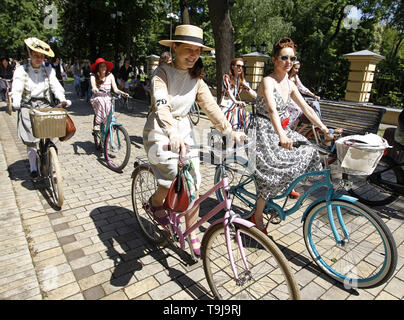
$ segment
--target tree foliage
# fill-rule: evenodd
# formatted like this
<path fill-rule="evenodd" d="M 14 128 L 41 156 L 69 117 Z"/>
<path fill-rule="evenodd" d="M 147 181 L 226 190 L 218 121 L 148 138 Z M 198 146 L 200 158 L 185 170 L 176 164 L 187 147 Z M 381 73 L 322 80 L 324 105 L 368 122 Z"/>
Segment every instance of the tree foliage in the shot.
<path fill-rule="evenodd" d="M 306 86 L 325 98 L 337 100 L 344 98 L 349 69 L 349 63 L 343 54 L 366 49 L 379 53 L 386 58 L 378 64 L 371 100 L 376 103 L 402 107 L 404 51 L 404 8 L 402 0 L 223 0 L 217 1 L 201 0 L 25 0 L 3 0 L 0 15 L 0 54 L 20 58 L 24 55 L 24 38 L 35 36 L 50 43 L 54 51 L 66 61 L 71 61 L 74 57 L 94 59 L 100 56 L 110 60 L 129 56 L 134 64 L 144 64 L 147 56 L 151 54 L 159 54 L 168 49 L 158 44 L 158 40 L 169 38 L 177 25 L 186 22 L 200 26 L 204 31 L 204 40 L 207 45 L 216 48 L 217 79 L 221 78 L 225 65 L 234 57 L 249 53 L 252 42 L 256 45 L 258 50 L 263 42 L 267 45 L 266 54 L 271 54 L 273 44 L 282 36 L 290 36 L 298 46 L 298 57 L 302 64 L 301 77 Z M 57 7 L 57 29 L 46 29 L 44 22 L 46 16 L 45 7 L 52 4 Z M 361 11 L 360 19 L 351 26 L 346 24 L 349 4 L 355 6 Z M 171 19 L 166 16 L 172 11 L 180 19 Z M 209 68 L 214 65 L 210 59 L 204 59 Z M 110 17 L 118 11 L 123 12 L 121 17 Z"/>

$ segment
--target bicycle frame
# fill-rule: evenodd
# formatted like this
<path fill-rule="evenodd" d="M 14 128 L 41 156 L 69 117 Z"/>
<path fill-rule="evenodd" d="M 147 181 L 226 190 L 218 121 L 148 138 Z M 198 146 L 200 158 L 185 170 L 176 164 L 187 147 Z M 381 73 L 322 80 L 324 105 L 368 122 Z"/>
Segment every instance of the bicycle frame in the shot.
<path fill-rule="evenodd" d="M 373 173 L 368 177 L 369 181 L 374 184 L 383 188 L 388 191 L 397 193 L 401 195 L 402 196 L 404 196 L 404 185 L 400 183 L 397 183 L 383 179 L 381 176 L 382 173 L 386 172 L 395 168 L 397 168 L 401 172 L 401 176 L 404 176 L 404 171 L 402 167 L 404 166 L 404 162 L 399 163 L 393 159 L 392 160 L 395 164 L 384 169 L 384 170 Z"/>
<path fill-rule="evenodd" d="M 207 192 L 199 197 L 185 212 L 179 213 L 169 210 L 170 224 L 167 226 L 163 226 L 172 236 L 177 235 L 179 239 L 181 249 L 185 250 L 185 240 L 192 232 L 218 213 L 222 210 L 225 210 L 225 214 L 223 218 L 217 220 L 212 224 L 209 227 L 205 232 L 205 234 L 214 226 L 220 223 L 224 224 L 226 243 L 232 270 L 236 280 L 240 280 L 235 266 L 231 248 L 230 228 L 233 222 L 235 222 L 248 228 L 252 228 L 255 224 L 242 218 L 231 210 L 231 203 L 230 199 L 226 197 L 222 202 L 217 205 L 204 216 L 183 232 L 181 231 L 180 219 L 198 208 L 198 206 L 213 194 L 219 189 L 229 190 L 228 180 L 225 174 L 220 181 Z M 243 250 L 240 249 L 246 269 L 249 270 L 249 266 L 247 264 Z M 236 237 L 240 247 L 242 247 L 240 237 Z M 147 165 L 141 164 L 140 166 L 149 166 Z M 192 249 L 191 252 L 193 254 Z"/>
<path fill-rule="evenodd" d="M 327 195 L 319 198 L 308 206 L 302 216 L 301 222 L 304 222 L 309 211 L 317 204 L 323 201 L 327 202 L 328 215 L 333 234 L 336 242 L 341 243 L 343 242 L 338 234 L 336 226 L 334 222 L 331 200 L 344 200 L 353 203 L 357 201 L 356 198 L 336 193 L 331 182 L 330 173 L 330 169 L 320 171 L 315 171 L 306 173 L 300 176 L 292 182 L 284 193 L 274 198 L 268 200 L 265 205 L 264 212 L 271 212 L 272 210 L 276 211 L 281 219 L 284 220 L 290 215 L 294 213 L 300 208 L 302 204 L 309 195 L 316 190 L 322 187 L 327 187 Z M 306 178 L 316 176 L 322 176 L 326 180 L 317 182 L 310 187 L 296 202 L 293 207 L 285 211 L 281 206 L 273 201 L 276 200 L 287 198 L 289 194 L 299 182 Z M 250 193 L 242 187 L 254 178 L 251 174 L 246 181 L 236 186 L 231 187 L 233 194 L 253 208 L 255 208 L 255 203 L 258 199 L 257 195 Z M 340 208 L 337 208 L 337 217 L 345 237 L 349 237 L 348 231 L 342 218 Z M 243 197 L 242 194 L 246 195 L 255 201 L 253 203 Z"/>
<path fill-rule="evenodd" d="M 112 127 L 115 126 L 121 126 L 121 124 L 115 121 L 114 112 L 115 106 L 114 108 L 114 103 L 112 103 L 110 111 L 108 115 L 107 121 L 106 124 L 102 123 L 101 122 L 100 128 L 101 140 L 105 146 L 105 142 L 108 132 L 112 131 Z M 112 148 L 114 148 L 113 139 L 110 139 L 109 142 Z M 118 134 L 117 138 L 118 140 L 118 145 L 120 145 L 120 139 Z"/>

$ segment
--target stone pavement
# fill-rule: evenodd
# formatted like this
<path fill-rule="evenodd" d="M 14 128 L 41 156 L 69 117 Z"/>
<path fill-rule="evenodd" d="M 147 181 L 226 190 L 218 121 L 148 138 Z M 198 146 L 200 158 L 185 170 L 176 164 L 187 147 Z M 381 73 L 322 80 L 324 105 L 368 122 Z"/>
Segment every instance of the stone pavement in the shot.
<path fill-rule="evenodd" d="M 211 298 L 201 262 L 190 264 L 186 257 L 171 246 L 156 248 L 145 241 L 132 214 L 131 191 L 131 176 L 135 157 L 143 155 L 142 133 L 148 106 L 140 102 L 136 102 L 136 113 L 117 113 L 118 119 L 128 130 L 132 144 L 131 158 L 128 165 L 121 174 L 109 170 L 100 154 L 95 151 L 91 133 L 93 114 L 92 107 L 72 94 L 72 86 L 67 84 L 67 96 L 74 102 L 69 112 L 78 129 L 75 136 L 66 143 L 57 142 L 62 170 L 65 200 L 62 210 L 56 210 L 42 186 L 31 183 L 29 178 L 25 147 L 18 138 L 16 132 L 16 112 L 10 117 L 5 111 L 4 103 L 0 103 L 0 175 L 1 179 L 0 194 L 0 299 L 123 299 L 154 300 L 163 299 L 186 300 Z M 399 259 L 396 272 L 389 282 L 379 287 L 367 290 L 347 290 L 321 273 L 311 259 L 305 247 L 302 232 L 301 215 L 296 213 L 280 224 L 270 226 L 270 233 L 275 241 L 282 247 L 289 261 L 301 290 L 302 299 L 333 299 L 337 300 L 374 299 L 403 300 L 404 290 L 404 241 L 404 201 L 402 199 L 382 210 L 382 217 L 393 233 L 398 247 Z M 204 164 L 202 192 L 213 185 L 214 167 Z M 203 117 L 197 129 L 209 128 L 209 121 Z M 209 210 L 209 201 L 201 207 L 201 214 Z"/>

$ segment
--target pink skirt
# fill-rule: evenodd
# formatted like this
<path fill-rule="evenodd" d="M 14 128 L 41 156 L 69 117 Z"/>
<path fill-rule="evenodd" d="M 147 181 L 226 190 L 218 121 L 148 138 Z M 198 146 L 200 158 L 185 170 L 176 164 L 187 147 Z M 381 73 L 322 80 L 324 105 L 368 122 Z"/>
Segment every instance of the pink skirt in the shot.
<path fill-rule="evenodd" d="M 109 113 L 111 109 L 112 104 L 112 100 L 110 96 L 104 93 L 100 92 L 95 95 L 91 98 L 90 102 L 94 110 L 95 116 L 95 123 L 98 125 L 102 123 L 106 124 L 108 117 Z"/>

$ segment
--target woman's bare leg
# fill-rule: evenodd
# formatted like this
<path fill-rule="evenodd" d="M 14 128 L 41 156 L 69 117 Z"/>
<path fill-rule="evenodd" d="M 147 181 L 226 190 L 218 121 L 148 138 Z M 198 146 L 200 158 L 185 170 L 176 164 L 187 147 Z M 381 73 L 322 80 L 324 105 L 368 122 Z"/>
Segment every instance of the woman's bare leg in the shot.
<path fill-rule="evenodd" d="M 260 198 L 257 201 L 256 205 L 256 209 L 254 213 L 255 223 L 258 229 L 263 230 L 265 227 L 263 220 L 263 212 L 266 202 L 264 199 Z"/>

